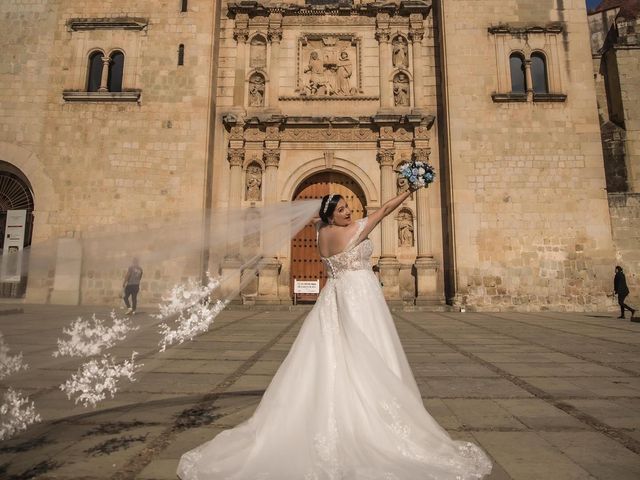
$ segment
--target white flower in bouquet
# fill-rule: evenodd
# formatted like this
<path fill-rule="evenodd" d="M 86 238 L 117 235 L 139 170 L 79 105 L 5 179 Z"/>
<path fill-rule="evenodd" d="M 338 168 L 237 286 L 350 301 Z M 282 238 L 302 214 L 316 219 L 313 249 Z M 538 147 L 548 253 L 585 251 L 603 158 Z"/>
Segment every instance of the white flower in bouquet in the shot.
<path fill-rule="evenodd" d="M 118 389 L 118 383 L 121 378 L 128 378 L 131 382 L 135 381 L 134 375 L 143 365 L 134 363 L 137 352 L 133 352 L 131 359 L 118 364 L 111 355 L 104 355 L 100 360 L 94 359 L 82 365 L 60 388 L 70 398 L 75 397 L 75 403 L 81 403 L 86 407 L 91 404 L 94 408 L 100 401 L 105 399 L 108 393 L 113 398 Z"/>
<path fill-rule="evenodd" d="M 52 354 L 54 357 L 63 356 L 90 356 L 97 355 L 106 349 L 110 348 L 119 342 L 124 340 L 130 332 L 138 329 L 138 327 L 133 325 L 130 319 L 126 318 L 118 318 L 113 310 L 110 315 L 112 322 L 112 326 L 105 325 L 104 321 L 93 315 L 91 320 L 84 320 L 80 317 L 67 328 L 63 329 L 63 333 L 70 337 L 66 340 L 57 339 L 58 349 Z"/>
<path fill-rule="evenodd" d="M 3 397 L 3 402 L 0 408 L 0 441 L 7 440 L 16 434 L 27 429 L 32 424 L 41 421 L 41 417 L 36 412 L 34 403 L 29 401 L 27 397 L 23 397 L 21 393 L 9 388 Z"/>

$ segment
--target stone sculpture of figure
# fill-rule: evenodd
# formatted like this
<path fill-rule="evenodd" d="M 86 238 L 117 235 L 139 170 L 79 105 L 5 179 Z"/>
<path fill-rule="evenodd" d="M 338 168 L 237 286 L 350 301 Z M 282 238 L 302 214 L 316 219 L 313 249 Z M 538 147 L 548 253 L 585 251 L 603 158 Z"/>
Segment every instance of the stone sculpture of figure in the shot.
<path fill-rule="evenodd" d="M 260 74 L 255 74 L 251 76 L 249 83 L 249 106 L 254 107 L 259 107 L 264 106 L 264 100 L 265 84 L 264 79 Z"/>
<path fill-rule="evenodd" d="M 308 65 L 303 72 L 310 73 L 309 81 L 307 87 L 308 92 L 313 95 L 320 94 L 326 94 L 326 85 L 327 83 L 325 75 L 325 70 L 323 62 L 318 51 L 315 50 L 311 52 Z"/>
<path fill-rule="evenodd" d="M 350 95 L 351 93 L 350 81 L 353 71 L 351 62 L 349 58 L 348 52 L 343 50 L 340 54 L 336 72 L 336 89 L 335 93 L 339 95 Z"/>
<path fill-rule="evenodd" d="M 246 176 L 246 199 L 252 201 L 261 201 L 261 196 L 262 171 L 261 167 L 255 164 L 251 164 L 247 169 Z"/>
<path fill-rule="evenodd" d="M 398 218 L 399 223 L 398 230 L 399 239 L 399 243 L 401 247 L 412 247 L 414 244 L 414 233 L 413 222 L 411 214 L 407 212 L 401 212 Z"/>
<path fill-rule="evenodd" d="M 408 67 L 407 45 L 405 41 L 402 37 L 396 37 L 393 43 L 393 54 L 392 56 L 393 66 L 397 68 Z"/>
<path fill-rule="evenodd" d="M 395 106 L 410 106 L 409 93 L 409 79 L 406 74 L 400 73 L 394 78 L 393 89 Z"/>
<path fill-rule="evenodd" d="M 409 190 L 410 187 L 408 179 L 404 176 L 400 174 L 398 174 L 397 181 L 397 193 L 398 195 L 405 192 L 405 191 Z"/>

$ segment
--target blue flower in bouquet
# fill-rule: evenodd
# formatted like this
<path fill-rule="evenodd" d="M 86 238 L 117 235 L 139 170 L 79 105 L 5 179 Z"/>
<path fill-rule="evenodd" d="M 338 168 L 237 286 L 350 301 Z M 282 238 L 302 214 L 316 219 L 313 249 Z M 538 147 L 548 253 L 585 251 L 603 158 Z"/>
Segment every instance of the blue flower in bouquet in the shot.
<path fill-rule="evenodd" d="M 416 183 L 417 180 L 417 176 L 416 175 L 412 175 L 409 177 L 409 181 L 412 183 Z"/>
<path fill-rule="evenodd" d="M 411 169 L 412 176 L 418 176 L 419 174 L 419 172 L 417 168 L 412 168 L 412 171 Z"/>

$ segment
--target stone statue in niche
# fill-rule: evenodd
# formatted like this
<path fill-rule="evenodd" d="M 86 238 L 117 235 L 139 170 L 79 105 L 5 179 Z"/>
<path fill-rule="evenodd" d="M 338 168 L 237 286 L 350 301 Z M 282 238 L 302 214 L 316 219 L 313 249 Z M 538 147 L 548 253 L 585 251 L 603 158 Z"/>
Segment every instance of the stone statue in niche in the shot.
<path fill-rule="evenodd" d="M 299 91 L 302 95 L 313 96 L 349 96 L 357 94 L 358 90 L 354 85 L 358 85 L 357 42 L 354 36 L 350 35 L 324 34 L 309 34 L 302 37 L 299 44 L 300 52 L 299 78 L 297 83 Z"/>
<path fill-rule="evenodd" d="M 400 194 L 405 192 L 409 190 L 410 187 L 408 179 L 404 176 L 399 173 L 398 172 L 397 179 L 397 194 Z"/>
<path fill-rule="evenodd" d="M 395 68 L 408 68 L 408 49 L 406 41 L 404 38 L 399 36 L 395 38 L 392 44 L 393 48 L 392 61 Z"/>
<path fill-rule="evenodd" d="M 255 74 L 250 77 L 249 83 L 249 106 L 254 107 L 260 107 L 264 106 L 264 102 L 265 84 L 264 77 L 259 74 Z"/>
<path fill-rule="evenodd" d="M 246 200 L 253 201 L 261 201 L 261 195 L 262 171 L 260 166 L 252 162 L 247 169 L 246 174 Z"/>
<path fill-rule="evenodd" d="M 257 36 L 253 37 L 250 43 L 250 68 L 262 68 L 266 67 L 266 51 L 267 47 L 265 38 L 257 34 Z"/>
<path fill-rule="evenodd" d="M 402 247 L 412 247 L 414 244 L 414 235 L 413 218 L 411 213 L 407 211 L 401 211 L 398 217 L 398 227 L 399 245 Z"/>
<path fill-rule="evenodd" d="M 410 106 L 409 91 L 409 79 L 407 75 L 403 73 L 400 73 L 395 76 L 393 84 L 393 88 L 394 100 L 395 106 Z"/>

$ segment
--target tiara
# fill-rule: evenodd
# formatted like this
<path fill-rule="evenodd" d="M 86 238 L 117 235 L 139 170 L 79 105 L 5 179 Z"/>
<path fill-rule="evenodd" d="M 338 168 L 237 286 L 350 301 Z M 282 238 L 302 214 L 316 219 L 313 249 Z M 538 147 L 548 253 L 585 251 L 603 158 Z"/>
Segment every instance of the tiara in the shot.
<path fill-rule="evenodd" d="M 323 209 L 323 214 L 327 214 L 326 213 L 328 209 L 329 204 L 334 196 L 334 194 L 330 194 L 328 197 Z"/>

